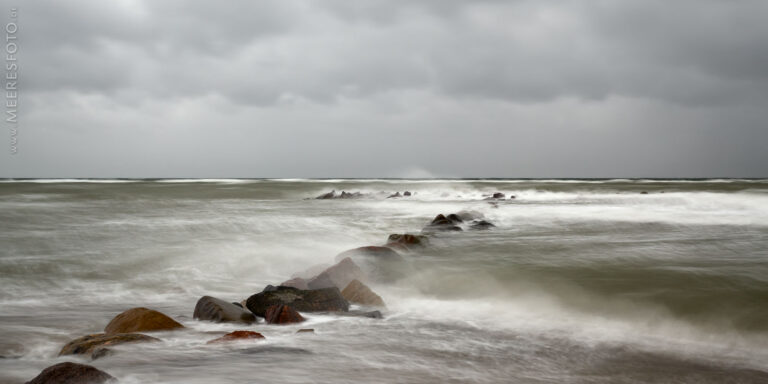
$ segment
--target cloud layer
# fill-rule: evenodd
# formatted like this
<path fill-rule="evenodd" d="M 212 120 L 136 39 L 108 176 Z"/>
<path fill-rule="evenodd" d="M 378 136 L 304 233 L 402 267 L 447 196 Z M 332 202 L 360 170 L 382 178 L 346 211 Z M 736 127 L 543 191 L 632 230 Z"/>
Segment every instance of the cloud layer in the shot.
<path fill-rule="evenodd" d="M 768 4 L 764 1 L 572 1 L 344 0 L 306 1 L 283 0 L 218 4 L 200 1 L 30 2 L 19 5 L 21 86 L 19 154 L 3 153 L 0 177 L 392 177 L 428 174 L 445 177 L 671 177 L 768 176 Z"/>

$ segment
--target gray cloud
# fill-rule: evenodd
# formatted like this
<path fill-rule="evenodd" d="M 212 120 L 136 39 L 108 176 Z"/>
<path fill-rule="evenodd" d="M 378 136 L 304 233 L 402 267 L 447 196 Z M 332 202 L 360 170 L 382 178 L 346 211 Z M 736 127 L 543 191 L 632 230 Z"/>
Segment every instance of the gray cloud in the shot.
<path fill-rule="evenodd" d="M 29 2 L 20 7 L 23 102 L 19 156 L 4 155 L 0 176 L 194 177 L 199 176 L 279 177 L 405 176 L 427 172 L 440 176 L 573 177 L 628 176 L 689 177 L 720 176 L 768 176 L 768 45 L 768 5 L 762 1 L 533 1 L 340 1 L 281 1 L 214 3 L 199 1 Z"/>

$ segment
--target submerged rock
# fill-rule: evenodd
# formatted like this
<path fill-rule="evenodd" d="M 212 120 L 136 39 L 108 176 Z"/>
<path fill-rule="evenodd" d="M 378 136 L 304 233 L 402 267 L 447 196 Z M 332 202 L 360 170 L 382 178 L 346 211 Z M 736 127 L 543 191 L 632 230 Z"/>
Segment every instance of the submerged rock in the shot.
<path fill-rule="evenodd" d="M 298 334 L 305 333 L 310 333 L 314 334 L 315 332 L 316 331 L 312 328 L 307 328 L 303 329 L 299 329 L 296 333 Z"/>
<path fill-rule="evenodd" d="M 271 306 L 266 309 L 265 316 L 266 322 L 269 324 L 286 324 L 299 323 L 306 320 L 295 310 L 291 306 L 279 304 Z"/>
<path fill-rule="evenodd" d="M 184 328 L 182 325 L 164 314 L 154 310 L 149 309 L 142 307 L 130 309 L 116 316 L 110 322 L 105 328 L 106 334 L 129 333 L 170 330 Z"/>
<path fill-rule="evenodd" d="M 255 340 L 266 339 L 263 335 L 257 332 L 242 330 L 237 330 L 229 333 L 219 338 L 208 341 L 207 344 L 210 344 L 243 340 Z"/>
<path fill-rule="evenodd" d="M 316 197 L 316 199 L 333 199 L 335 196 L 335 190 L 333 190 L 329 192 Z"/>
<path fill-rule="evenodd" d="M 364 280 L 365 276 L 364 272 L 353 262 L 351 258 L 347 257 L 337 263 L 337 264 L 330 267 L 314 278 L 307 282 L 308 289 L 319 289 L 332 287 L 336 287 L 342 289 L 355 279 Z"/>
<path fill-rule="evenodd" d="M 387 247 L 391 244 L 396 244 L 405 245 L 406 247 L 419 246 L 424 246 L 428 245 L 428 237 L 423 235 L 403 234 L 391 234 L 388 238 Z"/>
<path fill-rule="evenodd" d="M 348 317 L 361 317 L 377 319 L 382 319 L 383 317 L 382 313 L 378 309 L 373 311 L 352 311 L 341 313 L 336 314 L 337 316 Z"/>
<path fill-rule="evenodd" d="M 480 230 L 491 229 L 489 228 L 495 227 L 495 225 L 485 220 L 476 220 L 471 223 L 470 226 L 471 229 Z"/>
<path fill-rule="evenodd" d="M 407 197 L 412 195 L 410 191 L 405 191 L 403 194 L 403 196 Z"/>
<path fill-rule="evenodd" d="M 25 384 L 101 384 L 115 381 L 114 377 L 90 365 L 79 364 L 70 362 L 64 362 L 49 367 L 45 369 L 37 376 Z"/>
<path fill-rule="evenodd" d="M 448 218 L 442 214 L 438 214 L 427 227 L 422 230 L 427 232 L 432 231 L 463 231 L 460 227 L 456 226 L 454 221 Z"/>
<path fill-rule="evenodd" d="M 387 198 L 397 198 L 402 197 L 400 193 L 401 192 L 395 192 L 397 193 L 388 196 Z"/>
<path fill-rule="evenodd" d="M 237 305 L 209 296 L 204 296 L 198 300 L 193 315 L 194 319 L 219 323 L 222 322 L 238 322 L 248 324 L 256 322 L 256 318 L 254 314 Z"/>
<path fill-rule="evenodd" d="M 275 291 L 269 292 L 261 292 L 253 295 L 246 300 L 246 307 L 257 316 L 266 317 L 266 309 L 273 305 L 289 305 L 299 312 L 348 311 L 349 307 L 349 303 L 343 298 L 339 289 L 335 287 L 313 290 L 302 290 L 290 287 L 280 286 Z"/>
<path fill-rule="evenodd" d="M 346 286 L 342 292 L 343 297 L 350 302 L 367 306 L 386 307 L 383 299 L 364 284 L 357 280 L 354 280 Z"/>
<path fill-rule="evenodd" d="M 159 339 L 146 335 L 133 333 L 113 334 L 110 335 L 102 333 L 83 336 L 71 341 L 62 347 L 58 356 L 67 355 L 89 355 L 94 359 L 105 356 L 107 350 L 105 347 L 128 343 L 149 342 L 161 341 Z"/>

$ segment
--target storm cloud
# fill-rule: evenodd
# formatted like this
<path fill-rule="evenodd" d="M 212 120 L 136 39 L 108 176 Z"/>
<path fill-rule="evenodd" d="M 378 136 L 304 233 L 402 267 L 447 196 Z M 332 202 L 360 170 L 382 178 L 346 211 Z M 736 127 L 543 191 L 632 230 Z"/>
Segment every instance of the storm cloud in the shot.
<path fill-rule="evenodd" d="M 0 177 L 758 177 L 768 176 L 768 2 L 755 0 L 637 1 L 492 1 L 424 0 L 304 1 L 282 0 L 253 2 L 141 1 L 2 2 L 5 21 L 11 7 L 18 7 L 20 86 L 18 154 L 11 156 L 5 132 Z"/>

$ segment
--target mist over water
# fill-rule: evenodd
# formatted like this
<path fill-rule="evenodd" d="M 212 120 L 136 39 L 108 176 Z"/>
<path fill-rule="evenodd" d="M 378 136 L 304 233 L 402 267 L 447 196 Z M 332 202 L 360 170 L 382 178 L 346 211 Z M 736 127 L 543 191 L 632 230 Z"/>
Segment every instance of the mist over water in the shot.
<path fill-rule="evenodd" d="M 155 334 L 164 342 L 119 346 L 117 354 L 90 363 L 127 383 L 365 382 L 668 383 L 768 383 L 768 180 L 226 180 L 5 180 L 0 187 L 0 382 L 23 383 L 58 361 L 84 361 L 75 357 L 55 357 L 62 345 L 72 339 L 101 331 L 113 316 L 139 305 L 159 310 L 181 321 L 189 330 Z M 309 322 L 294 326 L 212 324 L 191 319 L 196 300 L 205 294 L 236 302 L 318 264 L 332 264 L 337 253 L 360 246 L 384 244 L 390 233 L 417 233 L 438 214 L 475 210 L 497 226 L 490 230 L 441 233 L 432 238 L 430 248 L 403 254 L 409 264 L 406 277 L 390 285 L 371 285 L 388 305 L 384 320 L 306 314 Z M 266 335 L 265 342 L 217 346 L 206 345 L 216 332 L 251 329 Z M 369 193 L 364 199 L 315 201 L 314 197 L 331 190 Z M 496 191 L 517 197 L 492 203 L 482 199 Z M 389 193 L 415 191 L 410 198 L 386 199 Z M 315 328 L 316 336 L 295 336 L 297 328 Z"/>

